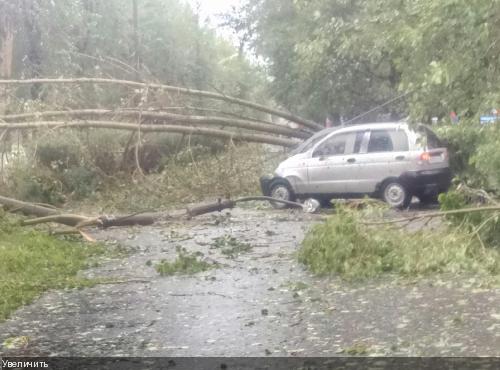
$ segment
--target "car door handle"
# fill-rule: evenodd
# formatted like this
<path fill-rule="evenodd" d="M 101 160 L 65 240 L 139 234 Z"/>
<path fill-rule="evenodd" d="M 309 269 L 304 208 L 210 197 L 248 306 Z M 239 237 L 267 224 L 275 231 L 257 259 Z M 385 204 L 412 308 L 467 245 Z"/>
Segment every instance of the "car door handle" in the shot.
<path fill-rule="evenodd" d="M 395 159 L 398 160 L 404 160 L 405 158 L 405 156 L 401 155 L 400 156 L 396 156 Z"/>
<path fill-rule="evenodd" d="M 351 158 L 347 159 L 347 162 L 350 163 L 355 163 L 356 161 L 356 159 L 354 158 Z"/>

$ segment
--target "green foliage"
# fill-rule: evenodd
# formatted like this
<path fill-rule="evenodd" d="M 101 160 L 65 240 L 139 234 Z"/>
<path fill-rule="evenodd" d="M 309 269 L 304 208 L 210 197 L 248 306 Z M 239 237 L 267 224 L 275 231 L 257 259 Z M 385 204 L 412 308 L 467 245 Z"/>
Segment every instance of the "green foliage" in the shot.
<path fill-rule="evenodd" d="M 157 264 L 155 266 L 156 271 L 162 276 L 171 276 L 177 274 L 191 275 L 214 268 L 215 265 L 199 259 L 203 254 L 200 252 L 194 253 L 190 253 L 184 248 L 179 246 L 176 247 L 177 257 L 173 262 L 162 260 Z"/>
<path fill-rule="evenodd" d="M 78 166 L 67 170 L 62 174 L 62 181 L 64 185 L 66 191 L 73 195 L 74 199 L 79 200 L 89 196 L 96 191 L 100 183 L 99 177 L 97 173 L 87 168 L 82 166 Z"/>
<path fill-rule="evenodd" d="M 313 0 L 288 1 L 284 0 L 264 0 L 256 3 L 248 1 L 245 5 L 251 9 L 246 16 L 257 52 L 270 60 L 270 70 L 273 80 L 271 91 L 278 102 L 320 122 L 324 122 L 326 115 L 338 122 L 340 117 L 349 118 L 366 111 L 396 95 L 400 76 L 394 66 L 394 62 L 384 46 L 367 47 L 366 35 L 361 34 L 364 15 L 365 2 L 357 2 Z M 400 116 L 405 105 L 395 104 L 376 113 L 385 113 Z"/>
<path fill-rule="evenodd" d="M 500 146 L 500 127 L 496 125 L 485 126 L 478 123 L 474 123 L 466 120 L 457 125 L 452 125 L 440 127 L 438 131 L 441 137 L 445 140 L 450 151 L 450 162 L 452 171 L 456 175 L 458 180 L 462 181 L 473 187 L 486 189 L 495 192 L 500 192 L 500 153 L 498 149 Z"/>
<path fill-rule="evenodd" d="M 37 202 L 56 205 L 62 204 L 65 200 L 62 190 L 62 184 L 57 179 L 53 177 L 51 171 L 44 169 L 34 169 L 27 166 L 18 166 L 10 171 L 9 172 L 9 193 L 25 201 Z"/>
<path fill-rule="evenodd" d="M 239 254 L 244 253 L 251 251 L 253 247 L 250 244 L 239 241 L 238 239 L 230 235 L 225 235 L 214 239 L 212 243 L 212 248 L 220 249 L 222 254 L 230 258 L 236 258 Z"/>
<path fill-rule="evenodd" d="M 99 245 L 87 245 L 80 242 L 73 242 L 66 240 L 53 238 L 37 231 L 20 227 L 11 220 L 0 218 L 0 274 L 1 278 L 0 285 L 0 321 L 5 320 L 13 310 L 32 301 L 46 290 L 89 285 L 91 282 L 77 277 L 77 272 L 87 267 L 89 258 L 102 254 L 105 250 Z"/>
<path fill-rule="evenodd" d="M 305 264 L 314 273 L 321 275 L 337 274 L 348 279 L 367 278 L 389 273 L 405 276 L 426 275 L 434 273 L 453 273 L 472 272 L 497 275 L 500 271 L 500 255 L 496 250 L 490 249 L 484 250 L 468 233 L 458 230 L 452 233 L 448 230 L 436 231 L 419 230 L 409 236 L 407 231 L 383 226 L 369 227 L 362 224 L 360 220 L 367 220 L 366 213 L 340 209 L 337 215 L 331 217 L 324 223 L 315 226 L 306 236 L 299 253 L 299 261 Z"/>
<path fill-rule="evenodd" d="M 480 238 L 480 242 L 500 250 L 500 216 L 499 212 L 475 212 L 453 215 L 448 215 L 447 219 L 455 226 L 470 233 L 474 237 Z M 451 191 L 447 193 L 440 194 L 439 199 L 440 206 L 443 211 L 465 208 L 478 205 L 472 203 L 465 194 L 458 191 Z"/>
<path fill-rule="evenodd" d="M 500 126 L 497 124 L 492 127 L 488 127 L 485 129 L 484 138 L 476 148 L 476 152 L 471 158 L 471 165 L 474 166 L 484 179 L 485 188 L 493 191 L 499 194 L 500 190 Z"/>
<path fill-rule="evenodd" d="M 75 145 L 76 143 L 71 144 L 64 141 L 60 140 L 56 142 L 42 142 L 38 147 L 36 157 L 38 164 L 55 170 L 60 171 L 79 165 L 80 161 L 78 151 L 79 147 Z"/>
<path fill-rule="evenodd" d="M 83 156 L 84 147 L 81 142 L 74 140 L 71 145 L 66 143 L 67 138 L 41 142 L 36 153 L 36 166 L 31 167 L 26 163 L 18 161 L 9 170 L 8 182 L 11 194 L 23 200 L 59 205 L 65 202 L 68 198 L 79 199 L 85 198 L 97 190 L 101 180 L 90 155 Z"/>
<path fill-rule="evenodd" d="M 446 117 L 450 111 L 455 111 L 462 117 L 473 117 L 496 106 L 500 93 L 497 55 L 500 47 L 496 41 L 499 37 L 500 1 L 466 0 L 435 1 L 425 0 L 406 1 L 394 0 L 356 1 L 333 0 L 262 0 L 256 3 L 249 0 L 243 8 L 250 9 L 243 22 L 235 23 L 240 27 L 246 25 L 247 32 L 253 39 L 258 52 L 269 59 L 270 72 L 275 79 L 272 86 L 273 94 L 279 102 L 289 107 L 298 107 L 301 112 L 322 121 L 326 113 L 350 118 L 403 93 L 410 93 L 405 99 L 383 108 L 380 112 L 404 117 L 410 112 L 413 119 L 426 123 L 434 116 Z"/>
<path fill-rule="evenodd" d="M 476 168 L 471 163 L 471 159 L 476 152 L 477 148 L 484 139 L 485 135 L 484 128 L 477 124 L 469 122 L 462 122 L 458 125 L 448 125 L 438 128 L 438 133 L 441 138 L 445 140 L 450 153 L 450 166 L 453 173 L 459 176 L 460 180 L 470 182 L 471 185 L 478 185 L 482 184 L 482 179 Z"/>

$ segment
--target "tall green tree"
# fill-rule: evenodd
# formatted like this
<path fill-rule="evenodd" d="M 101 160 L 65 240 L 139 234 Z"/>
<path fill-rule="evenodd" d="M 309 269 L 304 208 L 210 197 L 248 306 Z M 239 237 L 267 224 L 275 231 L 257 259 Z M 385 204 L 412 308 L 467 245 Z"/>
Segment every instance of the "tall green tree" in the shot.
<path fill-rule="evenodd" d="M 346 119 L 353 117 L 387 101 L 396 95 L 400 76 L 387 50 L 367 50 L 360 42 L 353 46 L 353 40 L 358 38 L 366 1 L 320 0 L 299 0 L 295 1 L 275 0 L 261 0 L 252 10 L 255 51 L 267 59 L 269 71 L 273 78 L 272 91 L 278 101 L 291 109 L 295 109 L 313 119 L 320 121 L 329 116 L 338 121 L 342 117 Z M 397 118 L 402 114 L 401 105 L 396 104 L 379 111 Z"/>
<path fill-rule="evenodd" d="M 500 51 L 500 2 L 476 0 L 351 0 L 260 0 L 252 7 L 251 28 L 256 52 L 267 59 L 270 73 L 274 78 L 272 92 L 278 101 L 291 109 L 296 107 L 303 113 L 318 120 L 329 114 L 350 118 L 400 96 L 405 97 L 380 108 L 379 113 L 387 113 L 394 119 L 410 114 L 415 120 L 429 121 L 432 116 L 444 117 L 452 110 L 464 117 L 473 117 L 499 104 L 498 55 Z"/>

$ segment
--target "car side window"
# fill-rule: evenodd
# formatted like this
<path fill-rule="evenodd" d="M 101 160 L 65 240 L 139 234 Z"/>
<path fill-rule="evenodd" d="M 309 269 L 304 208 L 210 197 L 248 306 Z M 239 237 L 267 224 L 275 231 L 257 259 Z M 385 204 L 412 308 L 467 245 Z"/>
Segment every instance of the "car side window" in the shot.
<path fill-rule="evenodd" d="M 403 130 L 375 130 L 371 132 L 370 139 L 368 146 L 368 153 L 384 152 L 401 151 L 407 151 L 409 150 L 407 134 Z"/>
<path fill-rule="evenodd" d="M 368 153 L 381 152 L 389 152 L 393 151 L 393 144 L 389 134 L 387 130 L 382 130 L 378 131 L 372 131 L 371 134 L 369 143 L 368 148 Z"/>
<path fill-rule="evenodd" d="M 345 153 L 348 138 L 350 134 L 339 134 L 331 137 L 321 144 L 314 152 L 313 157 L 326 156 L 341 155 Z"/>
<path fill-rule="evenodd" d="M 338 134 L 331 137 L 318 146 L 314 152 L 312 157 L 327 156 L 341 155 L 348 154 L 359 153 L 363 139 L 364 132 L 349 132 L 351 133 Z"/>

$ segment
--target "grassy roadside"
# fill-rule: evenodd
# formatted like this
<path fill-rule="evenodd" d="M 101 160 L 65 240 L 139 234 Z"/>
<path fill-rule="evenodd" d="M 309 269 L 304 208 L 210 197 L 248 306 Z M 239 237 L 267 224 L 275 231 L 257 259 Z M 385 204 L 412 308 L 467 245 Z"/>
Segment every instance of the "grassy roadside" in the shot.
<path fill-rule="evenodd" d="M 80 242 L 58 239 L 32 229 L 21 228 L 11 220 L 4 218 L 0 218 L 0 322 L 8 318 L 11 313 L 20 306 L 28 304 L 46 290 L 57 288 L 78 287 L 91 284 L 93 282 L 76 277 L 77 272 L 88 267 L 90 257 L 102 254 L 104 250 L 101 246 L 84 244 Z"/>

